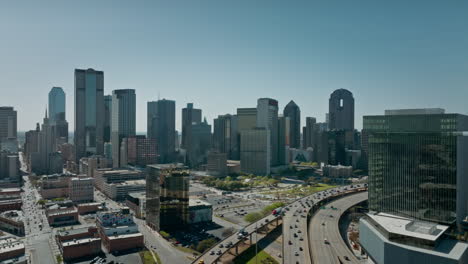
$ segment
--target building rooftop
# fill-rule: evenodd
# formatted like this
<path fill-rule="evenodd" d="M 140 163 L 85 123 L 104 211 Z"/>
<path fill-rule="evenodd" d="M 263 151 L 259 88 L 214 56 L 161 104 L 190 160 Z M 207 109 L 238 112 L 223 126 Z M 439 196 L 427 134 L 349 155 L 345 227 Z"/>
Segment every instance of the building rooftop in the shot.
<path fill-rule="evenodd" d="M 63 247 L 76 245 L 89 243 L 95 241 L 102 240 L 99 238 L 83 238 L 81 239 L 76 239 L 64 242 L 62 242 L 62 245 Z"/>
<path fill-rule="evenodd" d="M 146 198 L 146 192 L 132 192 L 128 193 L 128 196 L 130 196 L 136 199 L 142 199 Z"/>
<path fill-rule="evenodd" d="M 189 207 L 192 206 L 200 206 L 202 205 L 207 206 L 211 206 L 213 205 L 205 201 L 197 199 L 189 199 Z"/>
<path fill-rule="evenodd" d="M 389 233 L 394 234 L 421 239 L 432 241 L 436 241 L 450 226 L 440 225 L 435 223 L 413 220 L 415 219 L 406 218 L 389 214 L 381 213 L 374 214 L 368 213 L 367 215 L 376 222 Z"/>
<path fill-rule="evenodd" d="M 115 183 L 111 183 L 108 185 L 119 185 L 117 186 L 126 185 L 146 185 L 146 180 L 142 179 L 138 180 L 131 180 Z"/>
<path fill-rule="evenodd" d="M 0 213 L 0 216 L 7 219 L 17 222 L 23 222 L 24 218 L 24 215 L 22 211 L 18 210 L 9 210 L 11 211 L 7 211 Z"/>
<path fill-rule="evenodd" d="M 142 236 L 142 234 L 138 232 L 139 233 L 126 234 L 118 235 L 108 236 L 109 241 L 110 240 L 121 239 L 133 237 L 137 237 Z"/>
<path fill-rule="evenodd" d="M 17 250 L 24 249 L 25 247 L 23 242 L 15 238 L 11 237 L 8 237 L 0 239 L 0 254 L 4 254 L 4 253 Z"/>
<path fill-rule="evenodd" d="M 84 228 L 71 229 L 57 232 L 57 235 L 60 236 L 67 236 L 80 234 L 87 233 L 89 232 L 89 228 L 91 227 L 83 227 Z M 94 226 L 91 228 L 97 228 Z"/>
<path fill-rule="evenodd" d="M 443 114 L 445 113 L 445 109 L 439 108 L 423 108 L 419 109 L 399 109 L 385 110 L 385 115 L 419 115 L 438 114 Z"/>

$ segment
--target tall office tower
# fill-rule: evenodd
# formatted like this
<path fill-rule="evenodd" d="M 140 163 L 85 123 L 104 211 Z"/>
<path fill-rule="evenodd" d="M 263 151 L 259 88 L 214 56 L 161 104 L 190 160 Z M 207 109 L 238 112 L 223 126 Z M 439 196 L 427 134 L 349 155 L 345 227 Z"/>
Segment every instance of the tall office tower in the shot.
<path fill-rule="evenodd" d="M 329 102 L 329 130 L 347 130 L 354 131 L 354 101 L 353 94 L 349 91 L 345 89 L 338 89 L 333 92 L 330 97 Z"/>
<path fill-rule="evenodd" d="M 280 116 L 278 120 L 278 162 L 280 165 L 285 164 L 289 164 L 289 150 L 291 142 L 290 138 L 291 134 L 290 132 L 293 125 L 290 118 L 285 116 Z"/>
<path fill-rule="evenodd" d="M 116 168 L 121 166 L 120 159 L 120 145 L 123 138 L 135 136 L 136 132 L 136 97 L 134 89 L 122 89 L 118 90 L 114 90 L 112 98 L 112 126 L 111 131 L 112 153 L 113 167 Z"/>
<path fill-rule="evenodd" d="M 191 132 L 190 134 L 191 125 L 201 123 L 201 116 L 202 112 L 201 109 L 197 109 L 193 108 L 193 103 L 188 103 L 186 108 L 182 108 L 182 140 L 181 144 L 182 148 L 187 149 L 190 147 L 190 143 L 191 137 L 190 139 Z"/>
<path fill-rule="evenodd" d="M 245 173 L 251 173 L 259 175 L 269 175 L 270 173 L 271 149 L 270 130 L 265 128 L 256 128 L 248 130 L 241 130 L 241 147 L 240 149 L 241 171 Z"/>
<path fill-rule="evenodd" d="M 465 131 L 468 131 L 468 116 L 457 114 L 445 114 L 442 109 L 388 110 L 385 115 L 375 116 L 364 116 L 363 127 L 368 135 L 369 171 L 369 206 L 370 210 L 398 215 L 422 220 L 448 224 L 455 222 L 460 226 L 463 220 L 468 214 L 468 156 L 468 138 Z"/>
<path fill-rule="evenodd" d="M 23 147 L 26 160 L 26 163 L 29 165 L 31 161 L 31 154 L 36 152 L 37 154 L 38 150 L 40 127 L 40 126 L 38 122 L 35 130 L 31 130 L 26 132 L 25 135 L 25 140 L 24 147 Z"/>
<path fill-rule="evenodd" d="M 49 119 L 52 124 L 55 124 L 55 122 L 58 118 L 58 114 L 63 113 L 63 116 L 65 116 L 66 110 L 66 103 L 65 94 L 62 88 L 60 87 L 53 87 L 50 91 L 48 95 L 48 109 Z"/>
<path fill-rule="evenodd" d="M 237 110 L 238 124 L 238 131 L 247 130 L 252 129 L 256 127 L 257 113 L 257 108 L 238 108 Z"/>
<path fill-rule="evenodd" d="M 76 162 L 78 165 L 80 158 L 95 154 L 102 155 L 103 153 L 104 140 L 103 136 L 104 132 L 104 73 L 101 71 L 96 71 L 92 69 L 82 70 L 84 69 L 75 69 L 75 129 L 74 138 L 76 155 L 75 156 Z"/>
<path fill-rule="evenodd" d="M 14 109 L 13 107 L 3 106 L 4 107 L 0 107 L 0 142 L 5 139 L 10 138 L 17 138 L 17 113 Z"/>
<path fill-rule="evenodd" d="M 275 166 L 278 165 L 278 103 L 276 100 L 268 98 L 260 98 L 257 102 L 257 110 L 256 127 L 261 128 L 265 128 L 270 130 L 270 136 L 271 162 L 271 166 Z"/>
<path fill-rule="evenodd" d="M 158 163 L 169 163 L 174 160 L 175 146 L 175 138 L 176 134 L 175 129 L 175 101 L 163 99 L 155 102 L 147 102 L 148 127 L 147 136 L 151 139 L 156 139 L 157 151 L 159 158 Z"/>
<path fill-rule="evenodd" d="M 148 165 L 157 163 L 157 154 L 156 150 L 157 148 L 156 143 L 156 139 L 150 139 L 143 135 L 136 135 L 136 136 L 123 139 L 121 145 L 121 157 L 123 156 L 126 158 L 121 158 L 121 166 L 125 166 L 128 164 L 135 166 L 141 166 L 143 167 Z"/>
<path fill-rule="evenodd" d="M 291 123 L 289 139 L 290 139 L 289 146 L 292 148 L 300 148 L 301 134 L 301 116 L 300 109 L 295 102 L 291 100 L 285 107 L 283 113 L 284 117 L 289 117 Z"/>
<path fill-rule="evenodd" d="M 104 132 L 103 139 L 104 137 L 104 142 L 111 142 L 111 137 L 112 117 L 112 95 L 108 95 L 104 96 Z"/>
<path fill-rule="evenodd" d="M 190 144 L 187 150 L 187 162 L 190 167 L 197 167 L 201 164 L 206 163 L 207 157 L 208 152 L 211 147 L 211 141 L 212 137 L 211 130 L 211 125 L 207 124 L 206 117 L 203 122 L 199 123 L 194 123 L 191 125 L 190 134 L 187 138 L 190 138 Z"/>
<path fill-rule="evenodd" d="M 51 174 L 56 173 L 62 173 L 63 169 L 63 164 L 61 164 L 62 170 L 58 169 L 56 163 L 61 163 L 60 160 L 57 160 L 55 155 L 53 154 L 57 152 L 55 129 L 48 117 L 46 109 L 45 115 L 41 129 L 38 136 L 38 152 L 33 154 L 33 161 L 31 165 L 33 171 L 37 173 Z"/>
<path fill-rule="evenodd" d="M 312 117 L 306 117 L 306 125 L 303 129 L 303 149 L 306 149 L 310 147 L 313 148 L 315 148 L 314 139 L 316 128 L 315 126 L 316 122 L 316 118 Z"/>
<path fill-rule="evenodd" d="M 228 159 L 234 160 L 238 160 L 239 158 L 238 132 L 238 123 L 237 116 L 228 114 L 226 115 L 220 115 L 214 119 L 213 147 L 220 153 L 225 153 Z"/>
<path fill-rule="evenodd" d="M 147 167 L 146 188 L 146 222 L 148 226 L 155 230 L 166 230 L 179 229 L 188 223 L 189 217 L 189 173 L 187 169 L 179 164 L 162 164 L 158 165 L 150 165 Z"/>

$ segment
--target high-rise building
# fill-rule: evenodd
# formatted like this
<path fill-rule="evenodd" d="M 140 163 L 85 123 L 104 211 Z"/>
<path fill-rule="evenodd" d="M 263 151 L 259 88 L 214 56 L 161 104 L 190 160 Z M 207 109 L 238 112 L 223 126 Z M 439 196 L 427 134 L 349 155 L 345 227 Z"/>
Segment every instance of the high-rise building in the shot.
<path fill-rule="evenodd" d="M 197 124 L 201 123 L 201 119 L 202 113 L 201 109 L 197 109 L 193 108 L 193 103 L 188 103 L 186 108 L 182 108 L 182 140 L 181 144 L 182 148 L 186 149 L 190 148 L 191 140 L 191 134 L 190 130 L 191 130 L 193 124 Z"/>
<path fill-rule="evenodd" d="M 328 115 L 329 123 L 329 130 L 345 130 L 354 131 L 354 101 L 353 94 L 349 91 L 345 89 L 338 89 L 333 92 L 330 97 L 329 102 L 329 117 Z"/>
<path fill-rule="evenodd" d="M 49 118 L 52 124 L 55 124 L 55 122 L 58 118 L 59 113 L 60 115 L 62 112 L 64 117 L 65 116 L 66 110 L 66 103 L 65 94 L 62 88 L 60 87 L 53 87 L 50 91 L 48 95 L 48 108 Z"/>
<path fill-rule="evenodd" d="M 232 160 L 239 160 L 238 129 L 238 123 L 237 116 L 228 114 L 226 115 L 220 115 L 214 119 L 214 123 L 213 144 L 214 149 L 221 153 L 226 153 L 228 158 Z"/>
<path fill-rule="evenodd" d="M 150 139 L 156 139 L 157 151 L 159 158 L 158 163 L 169 163 L 174 160 L 176 131 L 175 130 L 175 101 L 163 99 L 155 102 L 147 102 L 148 127 L 147 136 Z"/>
<path fill-rule="evenodd" d="M 38 122 L 35 130 L 31 130 L 26 132 L 25 135 L 24 152 L 27 164 L 30 164 L 31 159 L 31 155 L 32 153 L 36 153 L 38 152 L 39 140 L 40 126 Z"/>
<path fill-rule="evenodd" d="M 147 138 L 143 135 L 138 135 L 136 136 L 122 139 L 121 150 L 121 156 L 125 156 L 125 158 L 121 158 L 122 166 L 126 166 L 128 164 L 136 166 L 144 166 L 157 163 L 157 152 L 156 139 Z"/>
<path fill-rule="evenodd" d="M 241 167 L 241 171 L 245 173 L 251 173 L 259 175 L 270 175 L 271 147 L 270 130 L 265 128 L 254 128 L 256 129 L 244 130 L 241 131 L 241 144 L 240 153 Z"/>
<path fill-rule="evenodd" d="M 264 128 L 270 131 L 270 143 L 271 157 L 270 155 L 271 160 L 270 163 L 272 167 L 278 165 L 278 103 L 276 100 L 268 98 L 260 98 L 257 102 L 257 110 L 256 127 L 260 128 Z"/>
<path fill-rule="evenodd" d="M 183 166 L 179 164 L 164 164 L 159 165 L 150 165 L 147 167 L 146 190 L 146 224 L 156 231 L 163 230 L 179 229 L 188 223 L 189 217 L 189 171 Z"/>
<path fill-rule="evenodd" d="M 191 167 L 197 167 L 198 165 L 206 163 L 207 155 L 208 152 L 211 147 L 211 141 L 212 137 L 211 130 L 211 125 L 209 125 L 206 120 L 200 123 L 193 123 L 189 132 L 187 132 L 191 134 L 186 137 L 190 139 L 190 145 L 187 145 L 187 165 Z"/>
<path fill-rule="evenodd" d="M 460 227 L 463 220 L 468 214 L 468 194 L 466 190 L 468 186 L 468 138 L 465 131 L 468 131 L 468 116 L 457 114 L 446 114 L 440 109 L 431 109 L 427 111 L 393 110 L 384 115 L 370 116 L 364 116 L 363 127 L 368 136 L 369 178 L 369 209 L 374 211 L 392 214 L 427 221 L 449 224 L 456 222 Z"/>
<path fill-rule="evenodd" d="M 238 131 L 247 130 L 252 129 L 256 127 L 257 112 L 257 108 L 239 108 L 237 109 L 238 127 Z"/>
<path fill-rule="evenodd" d="M 227 155 L 226 153 L 222 153 L 215 151 L 211 151 L 208 153 L 207 164 L 207 172 L 208 174 L 213 176 L 220 177 L 226 176 L 228 172 L 227 163 Z"/>
<path fill-rule="evenodd" d="M 112 95 L 108 95 L 104 96 L 104 134 L 103 139 L 104 137 L 104 142 L 111 142 L 111 137 L 112 117 Z"/>
<path fill-rule="evenodd" d="M 92 69 L 82 70 L 84 69 L 75 69 L 75 129 L 74 138 L 76 155 L 75 153 L 76 164 L 83 157 L 95 154 L 103 155 L 104 140 L 103 136 L 104 132 L 104 75 L 103 71 L 96 71 Z"/>
<path fill-rule="evenodd" d="M 289 150 L 291 142 L 290 135 L 291 135 L 290 131 L 293 124 L 292 123 L 290 118 L 285 116 L 280 116 L 278 122 L 278 164 L 282 165 L 283 164 L 288 164 L 289 162 Z"/>
<path fill-rule="evenodd" d="M 285 107 L 283 113 L 284 117 L 289 117 L 291 123 L 290 127 L 289 136 L 289 146 L 292 148 L 300 148 L 301 134 L 301 114 L 300 109 L 295 102 L 291 100 Z"/>
<path fill-rule="evenodd" d="M 306 125 L 307 126 L 303 127 L 303 148 L 306 149 L 310 147 L 312 148 L 316 148 L 315 147 L 316 134 L 315 136 L 316 129 L 315 131 L 316 118 L 312 117 L 306 117 Z"/>
<path fill-rule="evenodd" d="M 0 107 L 0 143 L 3 139 L 8 138 L 17 138 L 17 113 L 14 109 L 13 107 L 3 106 L 4 107 Z"/>
<path fill-rule="evenodd" d="M 116 168 L 121 166 L 120 157 L 120 146 L 123 138 L 135 136 L 136 132 L 136 99 L 135 90 L 131 89 L 123 89 L 119 90 L 114 90 L 112 98 L 112 126 L 111 131 L 112 151 L 112 155 L 113 167 Z"/>

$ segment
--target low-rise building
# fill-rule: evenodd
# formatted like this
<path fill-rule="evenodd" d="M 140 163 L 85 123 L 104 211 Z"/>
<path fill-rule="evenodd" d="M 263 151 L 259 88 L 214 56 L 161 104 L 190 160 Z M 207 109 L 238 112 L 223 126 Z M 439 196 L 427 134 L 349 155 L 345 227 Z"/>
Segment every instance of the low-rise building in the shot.
<path fill-rule="evenodd" d="M 93 178 L 89 177 L 84 178 L 78 177 L 74 177 L 70 179 L 69 186 L 69 197 L 72 201 L 76 203 L 91 202 L 94 200 L 94 191 Z"/>
<path fill-rule="evenodd" d="M 1 263 L 27 263 L 25 262 L 21 262 L 25 260 L 24 259 L 25 251 L 25 247 L 24 243 L 20 240 L 16 238 L 12 237 L 4 237 L 0 238 L 0 259 Z"/>
<path fill-rule="evenodd" d="M 69 183 L 72 175 L 66 175 L 54 174 L 52 175 L 44 176 L 41 178 L 40 185 L 39 193 L 40 193 L 43 199 L 51 199 L 55 198 L 68 197 L 69 193 Z"/>
<path fill-rule="evenodd" d="M 72 206 L 73 207 L 64 207 L 56 209 L 47 209 L 46 211 L 46 215 L 50 226 L 57 226 L 75 224 L 79 222 L 78 219 L 78 211 L 76 207 Z"/>
<path fill-rule="evenodd" d="M 324 177 L 337 178 L 346 178 L 351 177 L 353 172 L 353 168 L 352 166 L 332 165 L 327 165 L 323 167 L 323 175 Z"/>
<path fill-rule="evenodd" d="M 189 218 L 188 222 L 189 224 L 193 224 L 207 222 L 211 222 L 212 220 L 212 216 L 213 212 L 212 205 L 209 203 L 201 200 L 195 199 L 190 199 L 189 202 Z"/>
<path fill-rule="evenodd" d="M 2 212 L 10 210 L 21 210 L 22 204 L 22 200 L 20 199 L 14 199 L 12 200 L 0 200 L 0 212 Z"/>
<path fill-rule="evenodd" d="M 144 236 L 138 231 L 138 227 L 135 223 L 131 214 L 129 208 L 124 208 L 119 211 L 103 212 L 97 212 L 97 225 L 104 247 L 110 252 L 112 252 L 144 247 Z"/>
<path fill-rule="evenodd" d="M 370 213 L 360 219 L 359 230 L 360 231 L 359 240 L 362 247 L 369 257 L 375 263 L 398 263 L 402 264 L 425 263 L 452 264 L 457 264 L 468 263 L 468 243 L 454 240 L 443 235 L 450 227 L 435 223 L 422 221 L 383 213 Z"/>
<path fill-rule="evenodd" d="M 77 258 L 95 256 L 101 252 L 101 239 L 98 235 L 97 228 L 95 227 L 90 227 L 86 228 L 83 228 L 68 230 L 61 231 L 56 234 L 56 239 L 57 241 L 64 260 L 68 261 Z"/>
<path fill-rule="evenodd" d="M 102 191 L 105 195 L 114 200 L 124 200 L 129 192 L 138 192 L 146 190 L 145 173 L 137 170 L 119 170 L 105 169 L 101 169 L 96 171 L 95 178 L 95 184 L 96 188 Z"/>
<path fill-rule="evenodd" d="M 98 211 L 103 210 L 105 209 L 105 205 L 102 204 L 104 203 L 95 202 L 91 202 L 93 203 L 85 203 L 77 204 L 78 213 L 81 215 L 86 214 L 92 213 L 96 213 Z"/>
<path fill-rule="evenodd" d="M 141 219 L 145 219 L 146 213 L 145 214 L 146 206 L 146 193 L 144 192 L 132 192 L 127 194 L 126 203 L 129 208 L 134 212 L 136 217 Z"/>
<path fill-rule="evenodd" d="M 25 234 L 24 223 L 24 219 L 23 212 L 19 210 L 14 210 L 10 211 L 7 211 L 0 213 L 0 229 L 9 233 L 19 236 L 24 236 Z"/>

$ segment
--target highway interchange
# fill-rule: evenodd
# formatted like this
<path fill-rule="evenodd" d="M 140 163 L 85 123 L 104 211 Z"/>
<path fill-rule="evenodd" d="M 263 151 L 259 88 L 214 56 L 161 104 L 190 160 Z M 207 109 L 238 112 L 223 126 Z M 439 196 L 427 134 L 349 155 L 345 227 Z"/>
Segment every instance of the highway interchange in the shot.
<path fill-rule="evenodd" d="M 335 188 L 319 192 L 295 201 L 284 208 L 283 227 L 283 263 L 293 264 L 312 263 L 309 247 L 308 224 L 307 215 L 314 205 L 346 195 L 365 190 L 364 184 L 356 184 L 358 185 L 344 186 Z M 193 263 L 198 263 L 202 259 L 205 264 L 218 262 L 220 257 L 230 249 L 243 240 L 243 238 L 238 237 L 238 232 L 221 241 L 194 261 Z M 282 216 L 269 215 L 255 223 L 248 225 L 244 230 L 248 236 L 264 225 L 274 221 Z M 340 249 L 338 253 L 351 256 L 351 252 L 348 248 L 346 254 Z M 330 262 L 313 262 L 316 263 L 339 263 L 337 260 Z M 340 246 L 347 246 L 340 236 L 341 242 Z M 340 214 L 347 210 L 337 210 Z M 336 218 L 336 230 L 338 230 L 338 223 Z M 366 192 L 359 197 L 363 196 L 368 197 Z M 348 196 L 345 198 L 339 200 L 348 200 Z M 329 247 L 335 247 L 331 243 Z M 336 237 L 332 236 L 334 242 Z M 350 203 L 356 200 L 353 198 Z M 319 243 L 324 244 L 323 240 Z M 344 205 L 348 206 L 348 202 Z M 229 245 L 227 249 L 226 245 Z"/>

